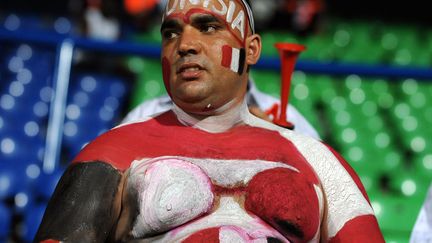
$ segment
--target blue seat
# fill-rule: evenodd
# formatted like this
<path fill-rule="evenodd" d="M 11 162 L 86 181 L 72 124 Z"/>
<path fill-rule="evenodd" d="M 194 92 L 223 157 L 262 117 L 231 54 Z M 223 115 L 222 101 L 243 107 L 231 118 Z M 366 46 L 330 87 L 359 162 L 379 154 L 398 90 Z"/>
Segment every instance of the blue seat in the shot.
<path fill-rule="evenodd" d="M 7 131 L 7 133 L 1 133 L 5 136 L 0 139 L 0 156 L 3 158 L 13 160 L 17 163 L 31 159 L 36 159 L 40 160 L 42 159 L 45 143 L 42 137 L 29 137 L 21 133 L 16 132 L 12 131 Z"/>
<path fill-rule="evenodd" d="M 0 201 L 0 241 L 8 236 L 10 232 L 11 228 L 12 217 L 12 213 L 10 209 L 4 204 Z"/>
<path fill-rule="evenodd" d="M 1 164 L 0 165 L 0 199 L 4 199 L 12 197 L 22 188 L 24 188 L 25 184 L 25 183 L 22 179 L 22 175 L 19 175 L 16 170 L 15 165 L 10 160 L 0 159 Z"/>
<path fill-rule="evenodd" d="M 38 178 L 36 182 L 36 189 L 37 195 L 46 200 L 48 200 L 52 195 L 65 169 L 61 168 L 55 171 L 51 174 L 49 174 L 42 172 Z"/>
<path fill-rule="evenodd" d="M 109 87 L 110 91 L 110 95 L 119 98 L 121 98 L 125 96 L 127 92 L 128 87 L 125 81 L 115 77 L 112 77 Z"/>
<path fill-rule="evenodd" d="M 24 240 L 28 242 L 32 242 L 36 234 L 43 217 L 46 207 L 46 203 L 42 203 L 34 205 L 27 211 L 29 212 L 25 215 L 24 220 L 25 229 L 22 236 L 21 236 Z"/>
<path fill-rule="evenodd" d="M 22 189 L 17 192 L 14 196 L 14 210 L 15 214 L 20 215 L 24 215 L 29 212 L 32 208 L 32 204 L 34 204 L 35 203 L 34 192 L 28 189 Z"/>
<path fill-rule="evenodd" d="M 80 120 L 70 121 L 66 121 L 64 128 L 64 138 L 63 136 L 64 145 L 69 154 L 68 160 L 72 159 L 82 148 L 86 144 L 94 139 L 103 132 L 109 129 L 109 127 L 102 123 L 97 121 L 97 119 L 82 119 Z"/>

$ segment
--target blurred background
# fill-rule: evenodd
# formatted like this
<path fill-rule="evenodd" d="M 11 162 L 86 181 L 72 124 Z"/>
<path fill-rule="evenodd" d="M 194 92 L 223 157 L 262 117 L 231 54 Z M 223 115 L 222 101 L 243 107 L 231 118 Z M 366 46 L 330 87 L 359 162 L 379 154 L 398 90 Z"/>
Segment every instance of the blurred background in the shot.
<path fill-rule="evenodd" d="M 292 80 L 290 101 L 310 122 L 318 131 L 322 139 L 342 153 L 359 175 L 366 188 L 387 242 L 408 242 L 410 234 L 432 178 L 432 36 L 431 19 L 424 1 L 413 0 L 408 3 L 365 0 L 360 1 L 288 0 L 251 0 L 258 29 L 263 38 L 263 57 L 252 71 L 252 76 L 260 90 L 278 97 L 280 93 L 280 74 L 279 57 L 273 43 L 280 42 L 302 43 L 308 47 L 300 56 Z M 48 200 L 65 167 L 83 146 L 100 134 L 118 124 L 129 111 L 143 101 L 165 94 L 159 58 L 160 46 L 159 26 L 161 2 L 157 0 L 42 0 L 36 1 L 17 0 L 13 1 L 0 1 L 0 242 L 30 242 L 35 234 Z"/>

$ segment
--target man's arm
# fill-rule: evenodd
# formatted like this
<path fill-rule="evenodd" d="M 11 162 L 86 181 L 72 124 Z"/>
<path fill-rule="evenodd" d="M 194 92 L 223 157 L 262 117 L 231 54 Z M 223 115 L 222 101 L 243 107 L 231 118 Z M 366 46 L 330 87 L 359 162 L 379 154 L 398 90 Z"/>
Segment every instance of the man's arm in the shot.
<path fill-rule="evenodd" d="M 107 163 L 95 161 L 96 162 L 76 163 L 72 164 L 65 172 L 59 182 L 46 210 L 41 224 L 34 240 L 38 242 L 50 239 L 52 240 L 68 242 L 104 242 L 111 237 L 114 230 L 120 214 L 121 204 L 121 198 L 124 179 L 123 173 Z"/>
<path fill-rule="evenodd" d="M 378 243 L 385 242 L 383 236 L 381 232 L 376 218 L 374 214 L 367 214 L 365 215 L 356 215 L 351 218 L 344 223 L 342 228 L 340 228 L 334 236 L 330 238 L 330 243 L 349 242 L 369 242 Z M 345 159 L 331 147 L 327 146 L 352 179 L 355 184 L 360 192 L 366 200 L 370 206 L 370 202 L 366 191 L 362 184 L 360 179 L 356 173 Z"/>

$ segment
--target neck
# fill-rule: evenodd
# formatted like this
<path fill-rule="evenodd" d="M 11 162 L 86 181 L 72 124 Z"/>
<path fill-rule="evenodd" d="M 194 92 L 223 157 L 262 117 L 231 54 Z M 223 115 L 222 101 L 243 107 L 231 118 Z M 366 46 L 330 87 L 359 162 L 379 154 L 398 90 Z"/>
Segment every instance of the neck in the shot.
<path fill-rule="evenodd" d="M 224 132 L 239 124 L 243 124 L 245 120 L 249 113 L 247 105 L 246 100 L 242 100 L 244 101 L 239 103 L 230 102 L 216 110 L 212 115 L 200 114 L 191 114 L 184 111 L 181 108 L 174 104 L 173 110 L 177 117 L 180 122 L 185 125 L 189 126 L 212 133 L 217 133 Z"/>

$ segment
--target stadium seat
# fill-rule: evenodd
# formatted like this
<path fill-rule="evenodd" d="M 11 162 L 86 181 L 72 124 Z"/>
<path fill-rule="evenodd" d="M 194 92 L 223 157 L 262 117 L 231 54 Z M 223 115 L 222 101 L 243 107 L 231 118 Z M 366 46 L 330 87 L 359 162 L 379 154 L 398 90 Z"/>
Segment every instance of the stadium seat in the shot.
<path fill-rule="evenodd" d="M 12 223 L 12 213 L 10 209 L 10 208 L 0 201 L 0 241 L 2 242 L 6 242 L 6 239 L 10 232 Z"/>
<path fill-rule="evenodd" d="M 22 238 L 27 242 L 32 242 L 36 234 L 43 217 L 46 207 L 46 203 L 40 203 L 35 205 L 34 205 L 29 209 L 27 214 L 25 214 L 23 225 L 24 228 L 22 232 Z"/>
<path fill-rule="evenodd" d="M 64 171 L 64 169 L 63 168 L 59 168 L 52 173 L 48 174 L 44 172 L 39 176 L 36 182 L 36 189 L 37 195 L 41 197 L 47 201 L 50 198 L 54 191 Z"/>

